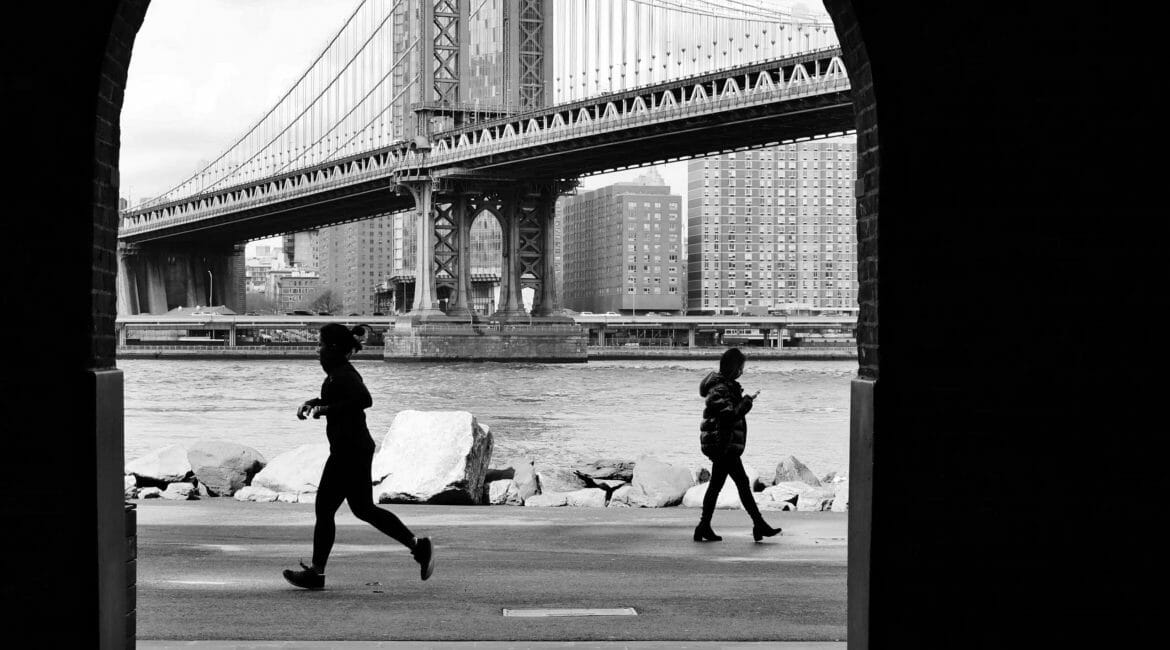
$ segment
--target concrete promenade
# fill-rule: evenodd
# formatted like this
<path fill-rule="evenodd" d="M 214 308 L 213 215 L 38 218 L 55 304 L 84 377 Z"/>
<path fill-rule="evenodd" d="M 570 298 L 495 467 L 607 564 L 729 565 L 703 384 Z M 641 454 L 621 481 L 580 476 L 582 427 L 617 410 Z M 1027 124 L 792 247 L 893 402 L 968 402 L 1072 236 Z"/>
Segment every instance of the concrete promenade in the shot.
<path fill-rule="evenodd" d="M 316 592 L 298 590 L 284 582 L 279 571 L 309 560 L 313 520 L 312 505 L 209 499 L 194 502 L 138 501 L 137 630 L 140 648 L 231 648 L 416 647 L 441 648 L 703 648 L 730 647 L 843 648 L 846 625 L 846 519 L 844 513 L 768 513 L 773 524 L 785 528 L 782 535 L 753 544 L 748 517 L 740 510 L 718 510 L 713 524 L 725 541 L 697 544 L 690 539 L 699 511 L 687 508 L 627 509 L 419 506 L 389 505 L 417 535 L 430 535 L 436 542 L 437 572 L 423 583 L 407 551 L 351 515 L 345 506 L 339 514 L 337 541 L 327 572 L 327 590 Z M 634 608 L 635 616 L 504 617 L 504 609 Z"/>

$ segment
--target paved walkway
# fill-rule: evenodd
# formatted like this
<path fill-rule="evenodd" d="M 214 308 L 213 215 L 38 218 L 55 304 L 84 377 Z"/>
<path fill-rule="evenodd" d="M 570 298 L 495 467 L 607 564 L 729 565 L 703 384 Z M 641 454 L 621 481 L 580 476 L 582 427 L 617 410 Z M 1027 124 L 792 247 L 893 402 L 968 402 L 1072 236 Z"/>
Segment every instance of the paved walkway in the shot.
<path fill-rule="evenodd" d="M 840 513 L 770 513 L 773 523 L 786 529 L 783 535 L 753 544 L 748 519 L 742 511 L 717 511 L 713 525 L 726 538 L 720 543 L 695 544 L 690 537 L 699 512 L 693 509 L 587 509 L 500 507 L 390 506 L 418 534 L 434 537 L 438 569 L 430 581 L 422 582 L 406 550 L 354 518 L 343 507 L 325 591 L 309 592 L 287 586 L 279 572 L 311 554 L 312 506 L 297 504 L 261 504 L 212 499 L 196 502 L 139 501 L 137 630 L 141 648 L 515 648 L 729 648 L 733 647 L 840 648 L 845 636 L 846 518 Z M 503 609 L 632 608 L 636 615 L 604 616 L 510 617 Z M 779 642 L 833 641 L 837 645 L 775 644 Z"/>
<path fill-rule="evenodd" d="M 290 642 L 204 641 L 176 642 L 139 641 L 136 646 L 141 650 L 322 650 L 330 649 L 349 650 L 541 650 L 780 650 L 847 650 L 845 642 L 702 642 L 680 641 L 606 642 L 516 642 L 512 641 L 460 642 L 380 642 L 376 641 L 326 642 Z"/>

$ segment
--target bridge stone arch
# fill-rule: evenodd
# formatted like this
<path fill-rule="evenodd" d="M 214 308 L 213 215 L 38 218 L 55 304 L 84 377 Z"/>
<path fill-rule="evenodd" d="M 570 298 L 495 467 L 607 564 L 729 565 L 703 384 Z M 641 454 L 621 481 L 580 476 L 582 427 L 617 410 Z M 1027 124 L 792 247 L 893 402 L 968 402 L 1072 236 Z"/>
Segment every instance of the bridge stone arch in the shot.
<path fill-rule="evenodd" d="M 496 309 L 500 284 L 503 276 L 504 261 L 502 244 L 503 220 L 498 207 L 486 202 L 468 215 L 471 221 L 470 236 L 471 309 L 476 316 L 490 316 Z"/>

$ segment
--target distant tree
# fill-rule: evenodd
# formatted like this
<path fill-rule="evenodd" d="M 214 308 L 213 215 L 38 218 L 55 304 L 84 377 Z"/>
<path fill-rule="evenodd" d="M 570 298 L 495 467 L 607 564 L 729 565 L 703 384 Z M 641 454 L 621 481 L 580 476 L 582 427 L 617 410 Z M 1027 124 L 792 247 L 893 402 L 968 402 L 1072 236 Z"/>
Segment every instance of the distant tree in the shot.
<path fill-rule="evenodd" d="M 277 313 L 277 304 L 266 296 L 263 292 L 247 292 L 245 296 L 245 311 L 261 314 L 270 314 Z"/>
<path fill-rule="evenodd" d="M 326 288 L 321 290 L 310 299 L 305 302 L 298 308 L 315 312 L 328 312 L 332 314 L 337 314 L 342 313 L 344 309 L 344 305 L 340 297 L 330 288 Z"/>

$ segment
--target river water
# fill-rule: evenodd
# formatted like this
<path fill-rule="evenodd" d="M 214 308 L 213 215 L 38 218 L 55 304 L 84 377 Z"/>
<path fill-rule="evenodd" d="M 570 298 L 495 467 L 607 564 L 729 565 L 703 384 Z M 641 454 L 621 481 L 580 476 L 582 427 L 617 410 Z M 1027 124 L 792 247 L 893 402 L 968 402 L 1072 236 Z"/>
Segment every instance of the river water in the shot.
<path fill-rule="evenodd" d="M 492 466 L 504 466 L 509 459 L 528 456 L 547 466 L 567 466 L 600 458 L 635 458 L 646 453 L 671 463 L 695 466 L 708 464 L 698 449 L 698 426 L 704 401 L 698 395 L 699 380 L 718 364 L 714 361 L 617 360 L 580 364 L 420 363 L 354 362 L 375 400 L 367 415 L 370 431 L 379 445 L 398 410 L 468 410 L 491 428 L 495 445 Z M 269 459 L 302 445 L 325 442 L 324 420 L 297 421 L 294 411 L 302 401 L 317 396 L 324 373 L 314 360 L 123 360 L 117 362 L 125 377 L 125 440 L 127 460 L 171 444 L 188 445 L 202 438 L 227 439 L 253 447 Z M 762 391 L 748 419 L 748 442 L 744 461 L 769 476 L 780 459 L 793 454 L 819 475 L 848 468 L 849 390 L 858 365 L 850 360 L 799 361 L 749 360 L 742 382 L 747 392 Z"/>

